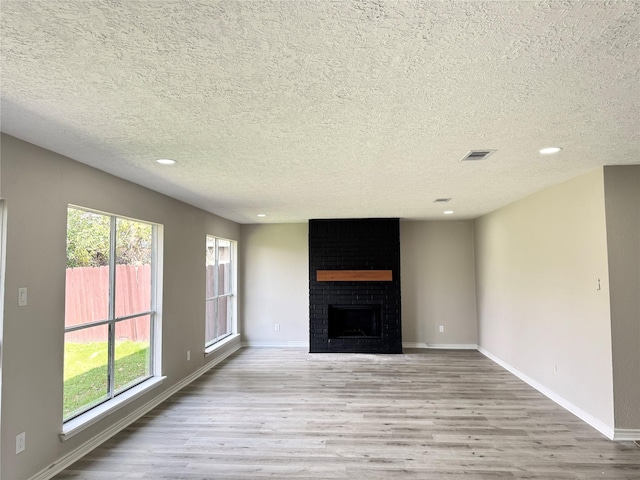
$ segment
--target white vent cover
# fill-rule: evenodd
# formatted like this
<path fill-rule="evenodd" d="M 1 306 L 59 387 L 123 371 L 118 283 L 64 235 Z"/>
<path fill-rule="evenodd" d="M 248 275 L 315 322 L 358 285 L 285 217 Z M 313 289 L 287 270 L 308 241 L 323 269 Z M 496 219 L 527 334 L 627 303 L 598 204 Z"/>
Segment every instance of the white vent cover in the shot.
<path fill-rule="evenodd" d="M 484 160 L 496 151 L 495 149 L 484 149 L 480 150 L 472 150 L 467 153 L 460 161 L 477 161 Z"/>

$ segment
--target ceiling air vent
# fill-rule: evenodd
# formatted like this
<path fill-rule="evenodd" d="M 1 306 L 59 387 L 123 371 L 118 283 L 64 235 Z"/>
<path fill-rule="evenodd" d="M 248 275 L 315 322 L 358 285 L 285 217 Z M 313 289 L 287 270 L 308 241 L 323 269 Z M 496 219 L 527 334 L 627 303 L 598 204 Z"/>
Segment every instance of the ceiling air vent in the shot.
<path fill-rule="evenodd" d="M 477 161 L 484 160 L 496 151 L 495 149 L 486 149 L 482 150 L 472 150 L 467 153 L 460 161 Z"/>
<path fill-rule="evenodd" d="M 436 198 L 434 201 L 434 203 L 445 203 L 450 201 L 452 199 L 450 198 Z"/>

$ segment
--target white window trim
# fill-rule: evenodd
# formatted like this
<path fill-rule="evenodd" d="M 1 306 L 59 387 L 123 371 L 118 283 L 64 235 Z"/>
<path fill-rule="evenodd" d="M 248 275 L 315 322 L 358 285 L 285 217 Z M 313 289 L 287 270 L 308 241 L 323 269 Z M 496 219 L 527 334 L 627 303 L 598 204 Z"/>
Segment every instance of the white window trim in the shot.
<path fill-rule="evenodd" d="M 235 340 L 240 337 L 240 333 L 231 333 L 222 339 L 206 347 L 204 353 L 206 357 L 224 348 Z"/>
<path fill-rule="evenodd" d="M 232 247 L 230 260 L 233 266 L 233 270 L 231 276 L 231 280 L 232 292 L 214 298 L 231 297 L 232 319 L 230 328 L 231 332 L 226 335 L 213 340 L 213 342 L 208 344 L 205 337 L 205 348 L 204 352 L 206 356 L 216 351 L 218 347 L 221 347 L 239 336 L 238 325 L 238 312 L 237 307 L 238 303 L 237 260 L 238 241 L 210 234 L 205 235 L 217 240 L 230 241 Z"/>
<path fill-rule="evenodd" d="M 166 377 L 153 377 L 131 388 L 111 399 L 64 423 L 60 435 L 59 433 L 60 440 L 64 442 L 108 416 L 112 414 L 119 409 L 139 398 L 150 391 L 163 383 Z"/>
<path fill-rule="evenodd" d="M 163 285 L 164 231 L 164 226 L 158 223 L 148 222 L 154 225 L 156 232 L 154 236 L 154 267 L 155 271 L 151 293 L 152 297 L 152 303 L 155 307 L 154 327 L 152 331 L 152 364 L 151 377 L 77 416 L 62 423 L 62 428 L 58 438 L 63 442 L 69 439 L 146 394 L 163 383 L 167 376 L 162 376 L 162 335 Z M 105 215 L 113 215 L 120 218 L 125 218 L 136 221 L 145 222 L 144 220 L 108 213 L 69 203 L 68 207 L 94 212 Z"/>

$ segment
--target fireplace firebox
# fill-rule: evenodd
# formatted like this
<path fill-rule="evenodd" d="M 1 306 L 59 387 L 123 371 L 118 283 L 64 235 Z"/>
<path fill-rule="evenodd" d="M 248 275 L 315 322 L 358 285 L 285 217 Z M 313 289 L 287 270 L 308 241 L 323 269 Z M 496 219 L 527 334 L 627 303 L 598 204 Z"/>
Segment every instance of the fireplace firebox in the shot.
<path fill-rule="evenodd" d="M 328 311 L 328 336 L 330 339 L 347 338 L 381 338 L 381 325 L 380 321 L 381 305 L 330 305 Z"/>

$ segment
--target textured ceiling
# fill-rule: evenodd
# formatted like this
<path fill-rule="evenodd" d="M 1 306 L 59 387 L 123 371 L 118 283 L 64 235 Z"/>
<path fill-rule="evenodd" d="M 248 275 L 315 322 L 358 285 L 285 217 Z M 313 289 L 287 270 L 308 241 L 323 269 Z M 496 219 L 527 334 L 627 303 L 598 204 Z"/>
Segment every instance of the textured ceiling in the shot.
<path fill-rule="evenodd" d="M 452 197 L 446 208 L 456 211 L 450 218 L 474 218 L 534 192 L 604 165 L 640 163 L 640 2 L 420 1 L 202 1 L 59 1 L 3 0 L 1 4 L 2 131 L 241 223 L 305 221 L 310 218 L 369 217 L 441 219 L 444 206 L 433 202 L 438 197 Z M 458 162 L 470 149 L 498 149 L 485 162 Z M 541 157 L 538 148 L 561 145 L 562 153 Z M 179 164 L 164 168 L 153 161 L 173 157 Z"/>

